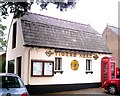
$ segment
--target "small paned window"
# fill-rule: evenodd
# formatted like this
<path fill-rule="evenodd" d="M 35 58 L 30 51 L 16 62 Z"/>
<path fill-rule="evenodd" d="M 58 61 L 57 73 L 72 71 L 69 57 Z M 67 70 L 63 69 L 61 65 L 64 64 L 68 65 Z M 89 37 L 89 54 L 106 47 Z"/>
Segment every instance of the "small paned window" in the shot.
<path fill-rule="evenodd" d="M 14 69 L 15 61 L 14 60 L 10 60 L 9 62 L 8 60 L 8 73 L 14 73 Z"/>
<path fill-rule="evenodd" d="M 63 73 L 62 68 L 62 58 L 58 57 L 56 57 L 55 60 L 55 69 L 54 67 L 55 72 L 53 73 L 59 73 L 60 71 L 61 75 Z"/>
<path fill-rule="evenodd" d="M 113 62 L 111 62 L 111 78 L 115 78 L 115 63 Z"/>
<path fill-rule="evenodd" d="M 16 21 L 13 25 L 13 29 L 12 38 L 12 49 L 16 47 L 16 40 L 17 28 L 17 23 Z"/>
<path fill-rule="evenodd" d="M 86 73 L 91 73 L 92 74 L 93 73 L 92 68 L 92 60 L 88 59 L 86 61 Z"/>
<path fill-rule="evenodd" d="M 62 58 L 55 58 L 55 70 L 62 70 Z"/>

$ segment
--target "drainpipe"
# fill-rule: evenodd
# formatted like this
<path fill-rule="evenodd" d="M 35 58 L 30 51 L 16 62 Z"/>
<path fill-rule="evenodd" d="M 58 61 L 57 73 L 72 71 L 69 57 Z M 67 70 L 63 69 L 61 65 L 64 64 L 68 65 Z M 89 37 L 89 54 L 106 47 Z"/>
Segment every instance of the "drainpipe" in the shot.
<path fill-rule="evenodd" d="M 30 58 L 31 55 L 30 54 L 32 49 L 31 47 L 28 51 L 28 73 L 27 82 L 29 92 L 30 90 L 30 62 L 31 58 L 30 60 L 31 56 Z"/>

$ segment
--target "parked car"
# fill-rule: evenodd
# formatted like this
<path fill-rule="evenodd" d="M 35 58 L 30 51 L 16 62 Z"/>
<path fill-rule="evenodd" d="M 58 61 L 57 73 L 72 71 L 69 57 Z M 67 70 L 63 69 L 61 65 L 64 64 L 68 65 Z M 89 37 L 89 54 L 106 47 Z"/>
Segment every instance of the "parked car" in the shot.
<path fill-rule="evenodd" d="M 15 74 L 9 73 L 0 73 L 0 91 L 3 91 L 1 92 L 0 92 L 0 96 L 29 96 L 29 94 L 24 84 L 19 76 Z"/>
<path fill-rule="evenodd" d="M 105 81 L 103 87 L 106 91 L 107 89 L 110 94 L 114 94 L 118 92 L 120 92 L 120 79 L 113 79 L 111 80 Z"/>

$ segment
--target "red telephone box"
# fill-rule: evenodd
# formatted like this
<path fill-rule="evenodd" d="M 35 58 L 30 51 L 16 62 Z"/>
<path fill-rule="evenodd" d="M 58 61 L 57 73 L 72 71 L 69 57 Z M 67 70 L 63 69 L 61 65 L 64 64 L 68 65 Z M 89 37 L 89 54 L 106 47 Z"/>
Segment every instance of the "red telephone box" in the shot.
<path fill-rule="evenodd" d="M 101 61 L 101 86 L 103 86 L 103 83 L 107 80 L 116 79 L 116 63 L 115 58 L 111 56 L 112 57 L 103 57 Z"/>

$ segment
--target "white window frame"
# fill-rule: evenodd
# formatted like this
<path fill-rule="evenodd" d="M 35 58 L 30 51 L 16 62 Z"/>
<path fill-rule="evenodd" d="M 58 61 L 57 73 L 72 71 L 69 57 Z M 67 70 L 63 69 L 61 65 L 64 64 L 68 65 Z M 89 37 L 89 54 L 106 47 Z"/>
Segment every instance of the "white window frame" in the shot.
<path fill-rule="evenodd" d="M 54 71 L 62 71 L 62 58 L 61 57 L 55 57 L 55 67 L 54 67 Z M 60 62 L 59 62 L 60 59 Z M 58 60 L 56 61 L 56 60 Z M 59 63 L 61 63 L 59 64 Z"/>
<path fill-rule="evenodd" d="M 86 74 L 89 73 L 93 74 L 91 73 L 93 73 L 92 68 L 92 59 L 86 59 Z"/>

